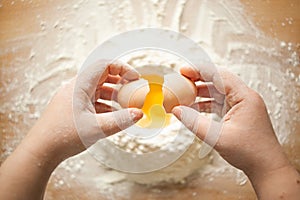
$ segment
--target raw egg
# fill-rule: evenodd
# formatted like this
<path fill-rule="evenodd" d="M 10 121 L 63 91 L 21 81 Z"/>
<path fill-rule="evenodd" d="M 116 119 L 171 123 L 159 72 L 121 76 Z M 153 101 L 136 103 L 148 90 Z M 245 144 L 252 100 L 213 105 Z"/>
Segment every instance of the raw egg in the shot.
<path fill-rule="evenodd" d="M 118 101 L 121 106 L 125 108 L 132 107 L 140 108 L 144 113 L 144 117 L 136 124 L 142 127 L 153 128 L 158 128 L 163 127 L 168 125 L 172 114 L 169 114 L 174 107 L 178 105 L 186 105 L 188 106 L 194 103 L 197 93 L 196 89 L 195 84 L 188 79 L 178 73 L 174 72 L 164 75 L 160 74 L 156 74 L 152 72 L 144 75 L 139 80 L 127 83 L 121 87 L 118 93 Z"/>

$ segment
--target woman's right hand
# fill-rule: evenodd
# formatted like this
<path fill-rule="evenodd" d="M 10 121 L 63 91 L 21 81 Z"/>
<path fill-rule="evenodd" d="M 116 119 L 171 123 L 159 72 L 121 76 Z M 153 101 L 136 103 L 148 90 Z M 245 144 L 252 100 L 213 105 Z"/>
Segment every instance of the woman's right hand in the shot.
<path fill-rule="evenodd" d="M 198 96 L 203 97 L 211 98 L 211 101 L 201 102 L 195 103 L 192 108 L 184 106 L 178 106 L 173 109 L 174 114 L 182 123 L 199 137 L 199 138 L 215 148 L 224 159 L 232 165 L 244 171 L 250 179 L 257 193 L 259 198 L 273 199 L 278 196 L 270 196 L 265 187 L 266 181 L 276 185 L 276 183 L 272 183 L 272 176 L 277 179 L 282 179 L 276 175 L 283 170 L 285 174 L 291 174 L 294 176 L 286 180 L 280 180 L 284 182 L 292 181 L 290 189 L 294 187 L 294 193 L 300 196 L 299 179 L 299 175 L 296 170 L 292 167 L 285 155 L 276 137 L 264 102 L 260 95 L 249 87 L 236 76 L 224 69 L 204 71 L 190 67 L 185 67 L 181 69 L 181 74 L 193 81 L 204 81 L 201 85 L 197 86 L 198 92 Z M 197 111 L 214 112 L 222 116 L 221 122 L 214 121 L 202 115 Z M 289 188 L 285 190 L 283 186 L 272 193 L 288 195 Z"/>

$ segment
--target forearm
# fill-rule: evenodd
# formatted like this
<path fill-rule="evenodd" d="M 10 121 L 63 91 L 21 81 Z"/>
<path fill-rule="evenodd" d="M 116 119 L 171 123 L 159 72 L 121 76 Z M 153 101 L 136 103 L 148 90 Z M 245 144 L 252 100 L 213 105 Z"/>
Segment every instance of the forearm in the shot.
<path fill-rule="evenodd" d="M 249 177 L 257 195 L 259 200 L 265 200 L 274 199 L 272 200 L 280 199 L 297 200 L 300 196 L 300 176 L 296 169 L 291 166 L 292 165 L 288 165 L 268 173 L 262 174 L 250 175 Z"/>
<path fill-rule="evenodd" d="M 53 171 L 59 163 L 59 160 L 53 160 L 51 155 L 46 151 L 47 147 L 43 146 L 43 141 L 40 140 L 40 138 L 33 138 L 37 134 L 31 133 L 38 130 L 33 129 L 29 134 L 11 155 L 7 159 L 2 165 L 0 169 L 0 194 L 1 198 L 8 200 L 18 200 L 22 199 L 26 200 L 28 199 L 35 200 L 42 199 L 44 194 L 45 189 L 50 176 Z"/>

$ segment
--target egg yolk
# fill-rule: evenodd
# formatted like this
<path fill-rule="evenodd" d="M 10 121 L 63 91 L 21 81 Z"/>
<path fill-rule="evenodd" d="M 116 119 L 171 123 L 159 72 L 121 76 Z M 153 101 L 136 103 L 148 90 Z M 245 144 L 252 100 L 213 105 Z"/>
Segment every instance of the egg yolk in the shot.
<path fill-rule="evenodd" d="M 160 128 L 164 127 L 168 125 L 171 117 L 171 114 L 167 114 L 163 106 L 164 97 L 162 87 L 163 89 L 163 84 L 164 80 L 163 77 L 156 75 L 146 75 L 141 77 L 145 79 L 148 81 L 149 88 L 149 92 L 146 96 L 142 109 L 144 113 L 144 117 L 136 123 L 138 125 L 144 128 Z"/>

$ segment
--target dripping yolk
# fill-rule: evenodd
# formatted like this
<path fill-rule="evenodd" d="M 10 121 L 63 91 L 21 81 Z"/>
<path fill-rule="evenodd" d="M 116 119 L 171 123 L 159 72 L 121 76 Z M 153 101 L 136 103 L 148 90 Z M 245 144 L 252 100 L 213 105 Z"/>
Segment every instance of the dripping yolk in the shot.
<path fill-rule="evenodd" d="M 137 126 L 138 125 L 144 128 L 159 128 L 164 127 L 168 125 L 170 120 L 171 114 L 167 114 L 163 106 L 164 97 L 162 87 L 163 89 L 163 84 L 164 80 L 163 77 L 156 75 L 145 75 L 147 76 L 141 76 L 148 81 L 149 88 L 149 92 L 146 96 L 142 109 L 143 113 L 144 111 L 144 116 L 141 120 L 137 122 Z"/>

